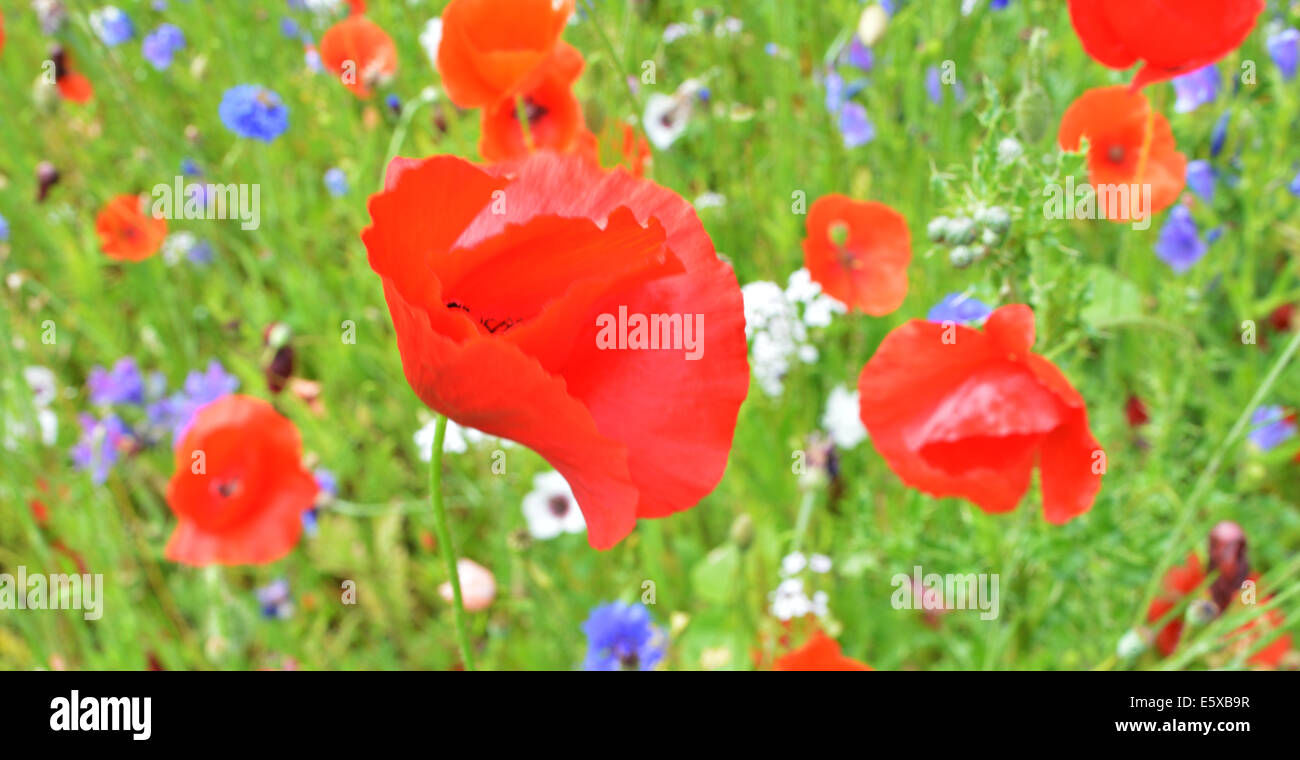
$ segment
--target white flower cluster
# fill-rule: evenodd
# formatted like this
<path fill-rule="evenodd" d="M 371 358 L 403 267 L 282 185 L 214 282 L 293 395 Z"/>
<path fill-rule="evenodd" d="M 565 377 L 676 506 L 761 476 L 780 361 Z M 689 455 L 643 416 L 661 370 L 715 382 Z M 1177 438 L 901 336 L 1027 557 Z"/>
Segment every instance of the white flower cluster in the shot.
<path fill-rule="evenodd" d="M 831 323 L 833 315 L 846 313 L 844 304 L 822 293 L 819 285 L 812 281 L 807 270 L 801 268 L 790 275 L 786 289 L 770 281 L 756 281 L 742 287 L 747 338 L 750 342 L 751 364 L 760 387 L 768 396 L 779 396 L 783 390 L 783 380 L 795 360 L 810 364 L 818 359 L 818 350 L 809 342 L 808 328 L 826 327 Z"/>
<path fill-rule="evenodd" d="M 809 597 L 806 591 L 804 579 L 798 576 L 806 569 L 816 574 L 825 574 L 830 572 L 832 565 L 830 558 L 825 555 L 813 554 L 807 557 L 798 551 L 785 557 L 782 561 L 782 575 L 786 577 L 769 596 L 771 603 L 771 614 L 779 620 L 786 621 L 803 617 L 811 613 L 822 619 L 829 618 L 829 596 L 825 591 L 817 590 Z"/>

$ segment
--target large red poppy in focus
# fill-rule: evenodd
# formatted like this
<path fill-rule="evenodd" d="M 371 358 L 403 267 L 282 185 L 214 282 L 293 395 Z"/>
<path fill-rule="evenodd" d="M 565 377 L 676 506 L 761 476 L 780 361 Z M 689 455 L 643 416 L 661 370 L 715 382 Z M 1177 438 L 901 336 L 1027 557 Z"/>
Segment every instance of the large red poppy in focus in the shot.
<path fill-rule="evenodd" d="M 1214 62 L 1239 46 L 1248 37 L 1265 5 L 1264 0 L 1087 0 L 1069 0 L 1069 9 L 1072 23 L 1086 52 L 1101 64 L 1113 69 L 1126 69 L 1138 62 L 1143 64 L 1132 83 L 1134 88 L 1179 76 Z"/>
<path fill-rule="evenodd" d="M 144 211 L 145 201 L 141 196 L 124 194 L 113 197 L 102 209 L 96 217 L 96 230 L 102 252 L 111 258 L 119 260 L 138 261 L 148 258 L 159 250 L 167 233 L 167 221 L 163 218 L 156 218 Z"/>
<path fill-rule="evenodd" d="M 530 446 L 548 460 L 570 483 L 586 520 L 592 547 L 610 548 L 630 532 L 638 518 L 662 517 L 693 506 L 716 486 L 725 468 L 739 406 L 747 394 L 749 375 L 741 294 L 731 267 L 720 260 L 690 204 L 670 191 L 617 170 L 608 173 L 577 156 L 539 152 L 516 164 L 481 167 L 451 156 L 394 160 L 384 190 L 369 201 L 373 224 L 362 233 L 372 268 L 381 276 L 408 382 L 425 404 L 459 423 Z M 678 315 L 703 328 L 696 361 L 685 350 L 601 348 L 599 321 L 613 318 L 629 327 L 627 346 L 633 345 L 633 315 Z"/>
<path fill-rule="evenodd" d="M 352 15 L 330 27 L 321 38 L 319 51 L 323 65 L 336 76 L 345 78 L 344 83 L 357 97 L 364 98 L 369 97 L 372 87 L 392 76 L 397 69 L 397 49 L 392 39 L 381 27 L 362 15 Z"/>
<path fill-rule="evenodd" d="M 585 66 L 582 55 L 573 47 L 561 41 L 540 71 L 540 78 L 532 88 L 522 94 L 525 116 L 528 121 L 528 137 L 534 150 L 549 150 L 559 153 L 575 151 L 581 153 L 590 145 L 594 155 L 594 137 L 586 128 L 582 109 L 571 88 Z M 487 162 L 498 162 L 523 158 L 530 150 L 520 123 L 518 103 L 509 99 L 483 109 L 481 119 L 480 153 Z"/>
<path fill-rule="evenodd" d="M 312 507 L 319 489 L 314 477 L 301 466 L 301 439 L 294 425 L 263 400 L 232 393 L 199 409 L 175 456 L 175 471 L 167 487 L 167 503 L 179 520 L 164 553 L 169 560 L 195 566 L 269 563 L 286 555 L 298 541 L 302 530 L 302 514 Z"/>
<path fill-rule="evenodd" d="M 1035 337 L 1034 313 L 1027 305 L 1003 305 L 989 317 L 982 332 L 968 327 L 911 320 L 889 333 L 863 369 L 859 381 L 861 417 L 878 452 L 905 484 L 938 497 L 963 496 L 989 513 L 1012 510 L 1027 491 L 1035 464 L 1041 476 L 1044 517 L 1059 525 L 1089 510 L 1099 489 L 1105 457 L 1089 429 L 1084 400 L 1051 362 L 1031 352 Z"/>
<path fill-rule="evenodd" d="M 839 644 L 819 630 L 814 632 L 807 642 L 799 649 L 788 653 L 777 659 L 773 667 L 774 671 L 871 671 L 871 667 L 864 663 L 843 655 Z"/>
<path fill-rule="evenodd" d="M 908 287 L 907 268 L 911 259 L 910 233 L 903 216 L 882 203 L 856 201 L 839 194 L 829 194 L 814 201 L 806 216 L 806 236 L 803 243 L 805 265 L 814 281 L 820 284 L 822 291 L 850 307 L 874 316 L 883 316 L 896 310 L 903 303 Z"/>
<path fill-rule="evenodd" d="M 513 98 L 536 85 L 540 70 L 551 54 L 574 8 L 574 0 L 453 0 L 442 13 L 443 31 L 438 53 L 438 68 L 448 95 L 455 104 L 463 108 L 485 108 Z"/>
<path fill-rule="evenodd" d="M 1121 86 L 1090 89 L 1073 102 L 1064 114 L 1059 134 L 1059 143 L 1063 150 L 1076 151 L 1085 137 L 1089 140 L 1088 157 L 1089 181 L 1098 192 L 1098 206 L 1110 208 L 1106 218 L 1118 222 L 1136 221 L 1168 208 L 1176 201 L 1185 184 L 1187 160 L 1177 149 L 1168 121 L 1152 108 L 1144 95 Z M 1110 188 L 1150 185 L 1150 209 L 1143 208 L 1145 202 L 1143 192 L 1124 192 L 1113 202 L 1102 196 L 1102 187 Z M 1128 207 L 1122 206 L 1123 198 L 1128 198 Z"/>

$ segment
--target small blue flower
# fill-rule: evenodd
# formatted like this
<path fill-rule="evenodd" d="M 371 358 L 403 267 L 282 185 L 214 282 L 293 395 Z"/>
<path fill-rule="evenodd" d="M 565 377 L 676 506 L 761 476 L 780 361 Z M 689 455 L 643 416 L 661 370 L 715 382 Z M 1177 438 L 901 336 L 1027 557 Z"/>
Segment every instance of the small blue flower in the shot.
<path fill-rule="evenodd" d="M 0 242 L 8 242 L 10 238 L 10 227 L 8 222 L 3 215 L 0 215 Z"/>
<path fill-rule="evenodd" d="M 121 10 L 113 6 L 107 6 L 99 10 L 91 12 L 89 20 L 92 28 L 104 44 L 110 47 L 114 47 L 130 40 L 134 33 L 134 27 L 129 17 Z"/>
<path fill-rule="evenodd" d="M 320 73 L 324 70 L 321 58 L 319 53 L 314 47 L 310 47 L 306 51 L 304 55 L 305 62 L 309 70 L 315 73 Z"/>
<path fill-rule="evenodd" d="M 1281 71 L 1285 81 L 1289 81 L 1296 76 L 1298 63 L 1300 63 L 1300 31 L 1294 28 L 1289 28 L 1270 37 L 1267 41 L 1267 49 L 1270 56 Z"/>
<path fill-rule="evenodd" d="M 1220 83 L 1220 75 L 1215 63 L 1173 79 L 1172 83 L 1176 91 L 1175 111 L 1181 113 L 1190 112 L 1217 99 Z"/>
<path fill-rule="evenodd" d="M 1296 429 L 1294 425 L 1286 420 L 1286 414 L 1282 407 L 1274 405 L 1259 407 L 1252 417 L 1253 428 L 1248 437 L 1251 442 L 1261 450 L 1267 452 L 1295 435 Z"/>
<path fill-rule="evenodd" d="M 158 70 L 164 70 L 171 65 L 174 54 L 185 47 L 185 39 L 180 29 L 172 24 L 163 24 L 145 37 L 142 44 L 144 57 Z"/>
<path fill-rule="evenodd" d="M 390 94 L 385 97 L 385 102 L 390 111 L 397 115 L 401 114 L 402 106 L 401 99 L 395 94 Z"/>
<path fill-rule="evenodd" d="M 925 88 L 930 101 L 936 104 L 941 104 L 943 101 L 943 93 L 940 69 L 934 66 L 927 67 L 925 79 Z"/>
<path fill-rule="evenodd" d="M 1217 157 L 1223 149 L 1226 138 L 1231 115 L 1230 111 L 1225 111 L 1216 122 L 1211 134 L 1211 157 Z"/>
<path fill-rule="evenodd" d="M 226 127 L 240 137 L 257 139 L 269 143 L 288 130 L 288 110 L 276 93 L 259 85 L 239 85 L 225 91 L 219 110 L 219 116 Z"/>
<path fill-rule="evenodd" d="M 838 127 L 842 135 L 845 146 L 849 148 L 857 147 L 871 142 L 875 136 L 874 126 L 868 117 L 866 109 L 861 104 L 850 102 L 844 104 L 840 112 Z"/>
<path fill-rule="evenodd" d="M 854 35 L 847 53 L 847 62 L 852 66 L 859 69 L 864 72 L 870 72 L 874 64 L 874 57 L 871 49 L 861 42 L 858 37 Z"/>
<path fill-rule="evenodd" d="M 280 29 L 283 36 L 292 39 L 298 38 L 301 30 L 297 22 L 292 17 L 283 17 L 280 22 Z"/>
<path fill-rule="evenodd" d="M 184 175 L 189 176 L 197 176 L 202 174 L 202 173 L 196 162 L 190 158 L 184 158 L 181 163 L 181 170 Z"/>
<path fill-rule="evenodd" d="M 648 610 L 642 603 L 632 604 L 616 601 L 594 607 L 582 628 L 588 639 L 588 648 L 583 668 L 590 671 L 651 670 L 664 656 L 663 633 L 654 625 Z"/>
<path fill-rule="evenodd" d="M 313 472 L 313 476 L 320 490 L 332 497 L 338 495 L 337 476 L 331 471 L 325 468 L 316 468 Z"/>
<path fill-rule="evenodd" d="M 1290 182 L 1288 188 L 1290 192 L 1300 198 L 1300 174 L 1297 174 L 1295 178 Z"/>
<path fill-rule="evenodd" d="M 1005 9 L 1008 5 L 1010 0 L 990 0 L 990 8 L 993 10 L 1001 10 Z"/>
<path fill-rule="evenodd" d="M 1178 274 L 1184 273 L 1206 253 L 1207 245 L 1199 236 L 1199 232 L 1190 212 L 1184 205 L 1177 205 L 1172 210 L 1160 232 L 1155 248 L 1158 257 L 1172 268 Z"/>
<path fill-rule="evenodd" d="M 193 421 L 195 414 L 204 406 L 237 390 L 239 385 L 238 379 L 225 371 L 220 362 L 213 360 L 205 371 L 192 371 L 187 375 L 183 390 L 174 394 L 169 398 L 150 407 L 149 412 L 150 421 L 157 425 L 173 428 L 173 446 L 180 446 Z"/>
<path fill-rule="evenodd" d="M 346 174 L 340 169 L 335 167 L 326 171 L 324 178 L 324 183 L 330 194 L 337 197 L 345 195 L 348 191 L 348 184 Z"/>
<path fill-rule="evenodd" d="M 186 258 L 190 263 L 202 266 L 211 263 L 214 257 L 214 253 L 210 242 L 206 240 L 198 240 L 186 253 Z"/>
<path fill-rule="evenodd" d="M 96 485 L 102 485 L 106 480 L 109 472 L 118 461 L 124 444 L 129 434 L 127 427 L 118 416 L 110 414 L 100 421 L 87 414 L 82 414 L 79 418 L 82 434 L 78 442 L 70 452 L 76 469 L 91 472 L 92 482 Z"/>
<path fill-rule="evenodd" d="M 936 323 L 941 323 L 949 321 L 957 324 L 970 325 L 979 323 L 986 319 L 992 312 L 992 308 L 973 297 L 967 296 L 959 292 L 955 292 L 947 295 L 927 313 L 927 320 Z"/>
<path fill-rule="evenodd" d="M 110 371 L 98 365 L 92 368 L 87 383 L 92 403 L 99 405 L 122 404 L 142 404 L 144 397 L 144 382 L 143 377 L 135 360 L 128 356 L 118 360 Z"/>
<path fill-rule="evenodd" d="M 287 580 L 277 579 L 266 586 L 255 589 L 255 594 L 264 617 L 271 619 L 286 619 L 291 616 L 293 609 L 291 592 Z"/>
<path fill-rule="evenodd" d="M 1215 170 L 1209 162 L 1204 160 L 1195 160 L 1188 163 L 1186 169 L 1186 182 L 1189 188 L 1207 203 L 1212 203 L 1215 187 Z"/>

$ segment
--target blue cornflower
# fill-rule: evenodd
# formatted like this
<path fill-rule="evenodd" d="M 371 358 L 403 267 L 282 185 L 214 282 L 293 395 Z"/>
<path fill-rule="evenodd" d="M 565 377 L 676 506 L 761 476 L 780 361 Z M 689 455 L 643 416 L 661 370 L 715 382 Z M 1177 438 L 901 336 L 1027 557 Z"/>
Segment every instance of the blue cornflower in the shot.
<path fill-rule="evenodd" d="M 7 219 L 2 215 L 0 215 L 0 242 L 8 242 L 10 237 L 10 228 Z"/>
<path fill-rule="evenodd" d="M 180 168 L 183 174 L 187 176 L 197 176 L 202 174 L 201 170 L 193 159 L 187 157 L 182 160 Z"/>
<path fill-rule="evenodd" d="M 313 476 L 320 490 L 332 497 L 337 496 L 338 488 L 336 475 L 328 469 L 324 468 L 316 468 L 313 472 Z"/>
<path fill-rule="evenodd" d="M 195 414 L 205 405 L 236 391 L 239 385 L 238 379 L 225 371 L 219 361 L 213 360 L 205 371 L 192 371 L 187 375 L 183 390 L 160 402 L 151 406 L 148 411 L 150 420 L 156 425 L 173 428 L 173 446 L 180 446 L 193 421 Z"/>
<path fill-rule="evenodd" d="M 219 115 L 224 125 L 238 136 L 271 142 L 288 129 L 288 110 L 276 93 L 261 86 L 245 84 L 228 89 L 224 94 L 219 109 Z"/>
<path fill-rule="evenodd" d="M 92 481 L 95 485 L 101 485 L 106 481 L 108 473 L 120 458 L 120 453 L 129 434 L 127 427 L 119 417 L 110 413 L 101 421 L 88 414 L 82 414 L 79 418 L 82 434 L 78 442 L 70 451 L 76 470 L 90 470 Z"/>
<path fill-rule="evenodd" d="M 1174 207 L 1160 232 L 1155 248 L 1158 257 L 1172 268 L 1178 274 L 1185 272 L 1207 252 L 1207 245 L 1199 236 L 1199 232 L 1190 212 L 1185 206 L 1179 205 Z"/>
<path fill-rule="evenodd" d="M 390 94 L 385 97 L 385 102 L 388 108 L 395 114 L 400 114 L 402 109 L 402 103 L 400 98 L 395 94 Z"/>
<path fill-rule="evenodd" d="M 324 183 L 330 194 L 337 197 L 344 195 L 348 192 L 348 184 L 346 175 L 341 169 L 334 167 L 326 171 L 324 175 Z"/>
<path fill-rule="evenodd" d="M 925 79 L 925 87 L 927 95 L 932 102 L 936 104 L 941 104 L 943 100 L 943 93 L 940 69 L 934 65 L 927 68 Z"/>
<path fill-rule="evenodd" d="M 1212 203 L 1215 187 L 1215 172 L 1213 166 L 1206 160 L 1195 160 L 1188 163 L 1186 169 L 1186 180 L 1187 186 L 1207 203 Z"/>
<path fill-rule="evenodd" d="M 873 68 L 874 62 L 874 57 L 871 49 L 861 42 L 861 40 L 854 34 L 847 53 L 847 61 L 850 65 L 863 71 L 868 72 Z"/>
<path fill-rule="evenodd" d="M 134 33 L 133 25 L 129 17 L 122 11 L 114 6 L 107 6 L 101 9 L 92 12 L 89 19 L 92 28 L 103 43 L 110 47 L 119 45 L 131 39 Z"/>
<path fill-rule="evenodd" d="M 990 8 L 993 10 L 1000 10 L 1005 9 L 1008 5 L 1010 0 L 990 0 Z"/>
<path fill-rule="evenodd" d="M 280 29 L 283 36 L 293 39 L 298 38 L 301 31 L 300 27 L 296 21 L 290 17 L 283 17 L 280 22 Z"/>
<path fill-rule="evenodd" d="M 1215 63 L 1209 65 L 1175 78 L 1171 81 L 1176 91 L 1175 111 L 1181 113 L 1190 112 L 1201 106 L 1214 101 L 1217 97 L 1220 84 L 1220 75 Z"/>
<path fill-rule="evenodd" d="M 91 370 L 87 383 L 92 403 L 101 405 L 118 404 L 142 404 L 144 397 L 144 384 L 143 377 L 135 360 L 128 356 L 118 360 L 110 371 L 97 365 Z"/>
<path fill-rule="evenodd" d="M 305 63 L 309 70 L 315 73 L 321 73 L 324 69 L 320 55 L 316 48 L 310 47 L 305 50 L 304 59 Z"/>
<path fill-rule="evenodd" d="M 992 308 L 975 298 L 959 292 L 955 292 L 947 295 L 927 313 L 927 321 L 938 323 L 950 321 L 957 324 L 971 325 L 981 322 L 991 314 Z"/>
<path fill-rule="evenodd" d="M 186 253 L 187 260 L 196 265 L 205 265 L 210 263 L 213 259 L 214 253 L 210 242 L 206 240 L 200 240 L 190 247 Z"/>
<path fill-rule="evenodd" d="M 1300 197 L 1300 174 L 1297 174 L 1295 178 L 1289 183 L 1288 190 L 1294 195 Z"/>
<path fill-rule="evenodd" d="M 1267 41 L 1267 48 L 1269 55 L 1282 72 L 1284 80 L 1289 81 L 1295 77 L 1300 59 L 1300 31 L 1294 28 L 1289 28 L 1270 37 Z"/>
<path fill-rule="evenodd" d="M 293 609 L 292 598 L 288 581 L 283 579 L 277 579 L 266 586 L 257 588 L 255 592 L 263 616 L 270 619 L 286 619 L 291 616 Z"/>
<path fill-rule="evenodd" d="M 581 628 L 588 638 L 588 648 L 583 667 L 587 671 L 651 670 L 664 656 L 663 633 L 654 625 L 648 610 L 642 603 L 632 604 L 616 601 L 594 607 Z"/>
<path fill-rule="evenodd" d="M 1211 157 L 1217 157 L 1223 149 L 1226 138 L 1231 115 L 1230 111 L 1225 111 L 1216 122 L 1212 130 L 1211 137 Z"/>
<path fill-rule="evenodd" d="M 1295 425 L 1287 421 L 1285 412 L 1281 406 L 1272 405 L 1259 407 L 1252 416 L 1252 422 L 1253 428 L 1249 434 L 1249 440 L 1261 450 L 1267 452 L 1295 435 L 1296 430 Z"/>
<path fill-rule="evenodd" d="M 851 148 L 857 147 L 871 142 L 875 136 L 874 126 L 868 117 L 866 109 L 861 104 L 850 102 L 843 105 L 840 112 L 838 125 L 846 147 Z"/>
<path fill-rule="evenodd" d="M 174 25 L 165 23 L 145 37 L 142 44 L 143 55 L 157 70 L 164 70 L 171 65 L 174 54 L 185 47 L 185 38 L 180 29 Z"/>

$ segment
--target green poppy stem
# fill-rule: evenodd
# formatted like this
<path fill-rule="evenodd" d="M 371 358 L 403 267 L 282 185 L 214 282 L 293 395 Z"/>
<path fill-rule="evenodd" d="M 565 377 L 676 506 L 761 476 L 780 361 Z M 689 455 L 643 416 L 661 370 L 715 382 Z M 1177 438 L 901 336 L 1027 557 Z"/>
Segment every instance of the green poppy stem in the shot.
<path fill-rule="evenodd" d="M 441 471 L 443 448 L 448 418 L 439 414 L 436 419 L 435 434 L 430 457 L 430 485 L 434 522 L 440 551 L 444 558 L 453 594 L 454 620 L 461 657 L 465 670 L 474 672 L 475 668 L 468 632 L 457 564 L 457 557 L 442 497 L 441 480 Z"/>

